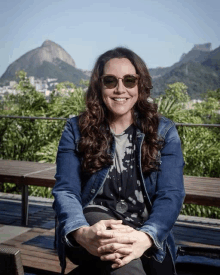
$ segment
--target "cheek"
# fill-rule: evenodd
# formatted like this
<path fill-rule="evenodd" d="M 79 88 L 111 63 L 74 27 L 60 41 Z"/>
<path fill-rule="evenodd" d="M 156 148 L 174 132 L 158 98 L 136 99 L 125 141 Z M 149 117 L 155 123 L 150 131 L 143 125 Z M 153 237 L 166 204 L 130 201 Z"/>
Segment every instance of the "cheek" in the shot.
<path fill-rule="evenodd" d="M 105 92 L 102 91 L 102 98 L 104 103 L 107 104 L 108 104 L 108 103 L 110 99 L 108 92 L 107 94 L 105 90 Z"/>
<path fill-rule="evenodd" d="M 139 96 L 138 91 L 138 89 L 135 89 L 133 92 L 133 97 L 137 100 Z"/>

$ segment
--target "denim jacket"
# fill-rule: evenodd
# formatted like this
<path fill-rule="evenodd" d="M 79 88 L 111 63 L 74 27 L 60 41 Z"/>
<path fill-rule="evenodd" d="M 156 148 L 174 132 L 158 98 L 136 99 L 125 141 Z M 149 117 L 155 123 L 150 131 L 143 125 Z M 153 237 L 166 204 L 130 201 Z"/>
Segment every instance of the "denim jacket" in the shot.
<path fill-rule="evenodd" d="M 154 243 L 154 248 L 151 256 L 155 258 L 157 261 L 162 262 L 166 254 L 166 247 L 170 252 L 174 264 L 176 257 L 176 251 L 172 233 L 172 229 L 181 209 L 185 196 L 183 180 L 183 172 L 184 162 L 181 149 L 181 143 L 174 123 L 165 117 L 161 117 L 158 129 L 158 136 L 164 140 L 164 144 L 158 155 L 160 159 L 160 165 L 159 170 L 145 177 L 142 172 L 141 165 L 141 148 L 145 135 L 137 128 L 137 147 L 138 167 L 147 197 L 147 207 L 149 212 L 149 216 L 147 220 L 141 227 L 136 229 L 147 233 L 151 237 Z M 109 171 L 110 166 L 101 169 L 89 177 L 84 176 L 81 172 L 81 162 L 78 152 L 78 143 L 80 138 L 80 134 L 78 124 L 78 117 L 73 117 L 67 121 L 58 147 L 57 160 L 56 183 L 52 192 L 55 200 L 53 206 L 58 219 L 57 236 L 57 241 L 58 253 L 63 273 L 66 267 L 65 254 L 65 244 L 71 246 L 67 237 L 68 233 L 84 226 L 89 226 L 83 214 L 83 210 L 95 197 L 104 183 Z M 115 142 L 112 143 L 111 154 L 113 159 L 115 150 Z"/>

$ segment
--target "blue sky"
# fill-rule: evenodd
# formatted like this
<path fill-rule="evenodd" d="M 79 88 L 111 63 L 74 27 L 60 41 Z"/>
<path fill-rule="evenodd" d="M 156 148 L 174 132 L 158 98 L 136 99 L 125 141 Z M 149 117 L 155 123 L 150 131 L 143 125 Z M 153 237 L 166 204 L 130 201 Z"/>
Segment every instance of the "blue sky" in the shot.
<path fill-rule="evenodd" d="M 156 1 L 146 0 L 117 0 L 101 1 L 83 0 L 79 1 L 69 0 L 0 0 L 0 77 L 10 64 L 28 51 L 40 46 L 46 39 L 50 39 L 64 48 L 74 59 L 78 68 L 87 70 L 91 70 L 97 57 L 105 51 L 118 46 L 127 46 L 141 56 L 150 68 L 169 66 L 178 61 L 182 54 L 187 52 L 196 44 L 212 42 L 212 50 L 220 46 L 220 0 L 160 0 Z"/>

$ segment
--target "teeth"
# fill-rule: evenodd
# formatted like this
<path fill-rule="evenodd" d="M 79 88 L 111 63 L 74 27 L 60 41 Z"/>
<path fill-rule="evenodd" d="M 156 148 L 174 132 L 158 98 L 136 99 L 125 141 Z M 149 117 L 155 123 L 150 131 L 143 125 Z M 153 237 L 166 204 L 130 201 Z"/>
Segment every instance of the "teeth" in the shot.
<path fill-rule="evenodd" d="M 115 101 L 125 101 L 127 99 L 125 98 L 114 98 Z"/>

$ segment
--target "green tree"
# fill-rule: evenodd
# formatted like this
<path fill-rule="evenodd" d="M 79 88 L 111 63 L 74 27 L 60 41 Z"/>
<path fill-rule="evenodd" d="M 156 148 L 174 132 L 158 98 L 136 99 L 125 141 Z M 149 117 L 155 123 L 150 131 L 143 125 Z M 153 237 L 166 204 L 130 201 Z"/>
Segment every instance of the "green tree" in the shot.
<path fill-rule="evenodd" d="M 20 114 L 24 115 L 25 112 L 41 112 L 45 113 L 48 107 L 48 104 L 43 94 L 39 92 L 37 92 L 34 86 L 32 86 L 28 78 L 27 79 L 27 74 L 26 72 L 22 70 L 23 71 L 18 71 L 16 74 L 17 78 L 19 78 L 19 82 L 16 86 L 17 94 L 15 95 L 9 95 L 8 97 L 9 101 L 10 101 L 14 102 L 17 106 L 17 110 Z"/>
<path fill-rule="evenodd" d="M 10 119 L 5 118 L 0 121 L 0 157 L 5 159 L 26 160 L 36 160 L 35 153 L 57 136 L 58 132 L 62 130 L 54 126 L 57 122 L 46 121 L 42 120 Z M 17 91 L 17 95 L 10 95 L 6 98 L 5 105 L 6 111 L 3 112 L 4 114 L 18 116 L 46 116 L 48 112 L 48 104 L 43 94 L 42 94 L 34 89 L 36 88 L 31 85 L 26 73 L 25 71 L 20 71 L 16 73 L 20 81 L 16 87 Z"/>
<path fill-rule="evenodd" d="M 74 88 L 74 91 L 64 92 L 63 96 L 60 95 L 60 93 L 56 94 L 57 93 L 53 93 L 49 106 L 49 116 L 56 117 L 64 117 L 68 118 L 71 115 L 77 115 L 82 111 L 85 109 L 85 92 L 81 87 L 79 88 Z"/>
<path fill-rule="evenodd" d="M 220 89 L 219 89 L 212 91 L 213 90 L 208 90 L 203 96 L 204 100 L 200 103 L 198 103 L 194 104 L 193 114 L 194 116 L 198 116 L 202 118 L 204 124 L 205 123 L 210 124 L 214 123 L 219 124 L 220 122 L 219 110 L 220 108 Z"/>
<path fill-rule="evenodd" d="M 219 89 L 213 90 L 208 90 L 204 95 L 203 93 L 203 97 L 206 101 L 208 98 L 213 98 L 218 100 L 219 104 L 220 102 L 220 87 Z"/>
<path fill-rule="evenodd" d="M 217 116 L 217 111 L 219 108 L 219 103 L 215 98 L 211 97 L 208 98 L 200 103 L 195 103 L 194 106 L 194 115 L 197 115 L 201 117 L 208 116 Z"/>
<path fill-rule="evenodd" d="M 62 89 L 63 90 L 75 89 L 76 87 L 74 83 L 67 81 L 59 83 L 56 85 L 56 90 L 61 93 L 62 93 Z"/>
<path fill-rule="evenodd" d="M 88 80 L 80 80 L 79 84 L 82 85 L 86 86 L 87 88 L 89 86 L 89 82 L 91 81 Z"/>
<path fill-rule="evenodd" d="M 174 99 L 175 101 L 179 103 L 179 102 L 184 103 L 189 101 L 190 99 L 190 98 L 187 92 L 187 88 L 189 88 L 183 83 L 181 82 L 177 82 L 172 84 L 167 84 L 168 88 L 165 91 L 165 97 L 169 97 L 170 99 Z"/>

